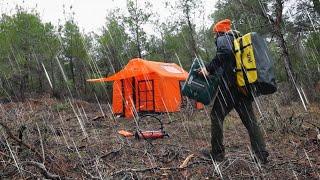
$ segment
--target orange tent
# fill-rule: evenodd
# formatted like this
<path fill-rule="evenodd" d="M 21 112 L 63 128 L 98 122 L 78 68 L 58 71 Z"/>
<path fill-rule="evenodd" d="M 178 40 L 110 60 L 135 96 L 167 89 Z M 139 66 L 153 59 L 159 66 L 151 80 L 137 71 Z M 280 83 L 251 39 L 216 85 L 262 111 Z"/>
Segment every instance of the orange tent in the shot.
<path fill-rule="evenodd" d="M 90 82 L 100 82 L 113 81 L 113 97 L 112 110 L 114 114 L 119 114 L 125 117 L 133 117 L 135 112 L 173 112 L 180 111 L 181 95 L 180 83 L 188 78 L 188 73 L 179 66 L 173 63 L 167 63 L 150 61 L 137 58 L 129 61 L 129 62 L 121 71 L 107 78 L 91 79 L 87 80 Z"/>

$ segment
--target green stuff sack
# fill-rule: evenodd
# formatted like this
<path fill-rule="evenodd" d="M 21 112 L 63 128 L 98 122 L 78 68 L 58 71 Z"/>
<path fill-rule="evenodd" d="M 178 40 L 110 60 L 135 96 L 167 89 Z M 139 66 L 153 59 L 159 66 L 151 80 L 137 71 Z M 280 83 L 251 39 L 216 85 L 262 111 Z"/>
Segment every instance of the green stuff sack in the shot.
<path fill-rule="evenodd" d="M 191 68 L 189 72 L 189 75 L 187 79 L 182 88 L 182 93 L 183 95 L 202 103 L 207 106 L 213 99 L 215 95 L 218 90 L 218 86 L 220 81 L 220 76 L 216 75 L 210 75 L 205 77 L 198 73 L 197 70 L 201 67 L 203 67 L 203 63 L 201 59 L 196 58 L 193 62 Z"/>
<path fill-rule="evenodd" d="M 273 61 L 264 39 L 255 32 L 251 32 L 246 34 L 245 35 L 234 40 L 234 48 L 236 63 L 236 79 L 238 87 L 250 87 L 254 89 L 256 95 L 261 95 L 272 94 L 277 90 L 274 72 Z"/>

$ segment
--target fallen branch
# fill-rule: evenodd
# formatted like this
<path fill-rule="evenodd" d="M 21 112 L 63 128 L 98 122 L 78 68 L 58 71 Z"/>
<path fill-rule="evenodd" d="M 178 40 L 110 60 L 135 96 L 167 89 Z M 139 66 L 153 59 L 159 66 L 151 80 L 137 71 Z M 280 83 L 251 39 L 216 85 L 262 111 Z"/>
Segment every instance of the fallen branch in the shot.
<path fill-rule="evenodd" d="M 11 159 L 12 157 L 8 155 L 1 151 L 0 150 L 0 155 L 4 156 Z"/>
<path fill-rule="evenodd" d="M 92 174 L 85 169 L 83 168 L 81 168 L 82 170 L 88 178 L 95 180 L 100 180 L 101 178 L 97 176 L 92 175 Z"/>
<path fill-rule="evenodd" d="M 222 172 L 226 171 L 230 166 L 231 168 L 231 164 L 232 166 L 239 158 L 238 157 L 236 158 L 229 164 L 227 164 L 229 165 L 220 172 Z"/>
<path fill-rule="evenodd" d="M 67 118 L 63 121 L 70 121 L 72 119 L 77 118 L 77 116 L 73 116 L 68 118 Z"/>
<path fill-rule="evenodd" d="M 121 146 L 119 149 L 113 150 L 109 152 L 105 153 L 107 154 L 102 155 L 96 159 L 103 159 L 107 157 L 112 154 L 115 154 L 122 150 L 122 148 L 125 146 Z M 97 160 L 95 159 L 92 160 L 88 163 L 91 163 Z"/>
<path fill-rule="evenodd" d="M 18 138 L 14 135 L 12 133 L 10 129 L 5 123 L 1 122 L 0 121 L 0 125 L 5 129 L 6 133 L 8 136 L 19 144 L 22 145 L 36 154 L 43 163 L 45 161 L 40 153 L 32 146 L 23 142 L 22 140 Z"/>
<path fill-rule="evenodd" d="M 103 116 L 97 116 L 91 119 L 91 121 L 95 121 L 102 118 L 103 118 L 107 117 L 105 115 Z"/>
<path fill-rule="evenodd" d="M 105 158 L 111 154 L 115 154 L 122 150 L 123 146 L 122 145 L 119 149 L 115 150 L 113 150 L 99 157 L 99 159 L 101 159 Z"/>
<path fill-rule="evenodd" d="M 317 125 L 313 123 L 305 121 L 305 123 L 309 124 L 313 126 L 319 130 L 320 130 L 320 126 Z"/>
<path fill-rule="evenodd" d="M 186 167 L 189 162 L 194 156 L 194 154 L 191 154 L 188 156 L 187 157 L 179 167 L 179 168 L 183 168 Z"/>
<path fill-rule="evenodd" d="M 204 163 L 209 163 L 206 161 L 195 161 L 197 162 L 189 163 L 191 164 L 184 166 L 186 167 L 179 167 L 181 166 L 177 167 L 153 167 L 141 169 L 133 169 L 135 168 L 129 169 L 125 169 L 117 171 L 118 172 L 111 173 L 111 176 L 113 176 L 126 172 L 136 172 L 134 173 L 141 172 L 139 173 L 150 171 L 180 171 L 190 167 L 194 165 Z"/>
<path fill-rule="evenodd" d="M 271 169 L 277 166 L 281 166 L 285 164 L 296 163 L 305 158 L 305 156 L 303 156 L 297 159 L 290 160 L 284 161 L 277 163 L 276 163 L 266 169 L 272 170 Z"/>
<path fill-rule="evenodd" d="M 18 171 L 16 167 L 17 166 L 13 166 L 10 168 L 6 168 L 2 170 L 0 170 L 0 179 L 12 177 L 16 174 L 18 173 Z"/>
<path fill-rule="evenodd" d="M 35 167 L 40 170 L 40 172 L 45 178 L 50 179 L 56 180 L 60 179 L 60 176 L 58 175 L 53 174 L 49 172 L 48 171 L 44 165 L 44 164 L 33 161 L 28 161 L 20 163 L 23 165 L 30 165 Z"/>

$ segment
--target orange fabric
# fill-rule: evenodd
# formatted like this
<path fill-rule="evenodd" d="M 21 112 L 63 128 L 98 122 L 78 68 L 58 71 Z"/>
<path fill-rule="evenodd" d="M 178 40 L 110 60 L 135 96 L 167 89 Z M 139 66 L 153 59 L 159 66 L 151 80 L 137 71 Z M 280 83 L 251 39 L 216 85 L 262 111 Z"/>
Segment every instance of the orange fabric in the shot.
<path fill-rule="evenodd" d="M 123 111 L 122 90 L 122 88 L 121 81 L 119 80 L 115 81 L 114 80 L 113 87 L 113 95 L 112 99 L 117 101 L 113 101 L 112 104 L 112 110 L 114 114 L 121 114 Z"/>
<path fill-rule="evenodd" d="M 116 114 L 123 114 L 124 116 L 129 118 L 133 116 L 135 112 L 145 111 L 166 112 L 172 112 L 179 111 L 181 102 L 180 81 L 187 79 L 188 73 L 179 66 L 173 63 L 168 63 L 149 61 L 137 58 L 129 61 L 129 63 L 119 72 L 109 77 L 105 78 L 94 79 L 86 80 L 89 82 L 99 82 L 114 81 L 113 88 L 113 94 L 112 111 Z"/>
<path fill-rule="evenodd" d="M 216 23 L 213 28 L 213 32 L 229 32 L 227 31 L 231 30 L 231 21 L 229 19 L 226 19 L 222 20 Z"/>
<path fill-rule="evenodd" d="M 134 134 L 128 131 L 124 130 L 119 130 L 118 133 L 119 134 L 125 137 L 130 137 L 134 136 Z"/>
<path fill-rule="evenodd" d="M 163 110 L 165 110 L 165 112 L 171 112 L 180 111 L 181 97 L 180 85 L 179 81 L 177 81 L 173 79 L 166 79 L 165 82 L 162 83 L 162 87 L 161 87 L 163 92 L 167 92 L 169 93 L 164 93 L 161 98 L 161 101 L 159 102 L 164 102 L 163 105 Z"/>
<path fill-rule="evenodd" d="M 133 97 L 132 95 L 133 91 L 132 84 L 132 79 L 125 79 L 124 82 L 124 95 L 121 97 L 124 97 L 125 111 L 125 117 L 133 117 L 134 113 L 133 107 L 134 107 Z M 121 101 L 122 101 L 122 99 L 118 100 Z"/>
<path fill-rule="evenodd" d="M 107 78 L 92 79 L 86 80 L 89 82 L 101 82 L 112 81 L 129 78 L 131 77 L 142 76 L 151 73 L 155 73 L 163 77 L 171 77 L 176 79 L 180 79 L 182 80 L 187 78 L 188 74 L 188 73 L 179 66 L 174 63 L 167 63 L 159 62 L 144 60 L 139 58 L 135 58 L 135 59 L 130 60 L 128 64 L 124 67 L 124 69 L 113 75 Z"/>
<path fill-rule="evenodd" d="M 200 110 L 204 109 L 204 105 L 202 103 L 198 102 L 197 101 L 195 105 L 196 109 Z"/>

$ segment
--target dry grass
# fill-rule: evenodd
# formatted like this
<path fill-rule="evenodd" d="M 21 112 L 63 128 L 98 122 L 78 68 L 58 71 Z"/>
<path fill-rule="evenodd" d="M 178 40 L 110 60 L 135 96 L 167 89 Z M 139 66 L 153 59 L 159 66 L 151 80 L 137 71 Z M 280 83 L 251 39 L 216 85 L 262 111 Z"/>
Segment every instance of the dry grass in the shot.
<path fill-rule="evenodd" d="M 262 125 L 270 155 L 270 162 L 265 165 L 258 164 L 253 161 L 250 154 L 250 145 L 248 135 L 237 115 L 234 111 L 225 119 L 225 133 L 226 159 L 220 163 L 204 159 L 199 153 L 200 148 L 210 148 L 210 121 L 205 111 L 209 114 L 210 109 L 195 113 L 192 118 L 186 118 L 183 114 L 177 113 L 158 115 L 164 122 L 165 129 L 171 137 L 152 141 L 138 140 L 131 138 L 123 138 L 116 133 L 119 129 L 135 130 L 135 122 L 112 117 L 107 105 L 103 104 L 101 107 L 106 116 L 98 118 L 103 115 L 98 104 L 75 100 L 70 102 L 43 97 L 39 99 L 30 99 L 23 103 L 14 103 L 2 104 L 0 114 L 2 122 L 8 125 L 13 134 L 17 137 L 22 126 L 26 127 L 22 134 L 22 141 L 36 149 L 41 155 L 44 151 L 45 159 L 44 164 L 47 171 L 62 178 L 109 179 L 133 178 L 137 179 L 183 179 L 187 178 L 196 179 L 214 178 L 233 179 L 263 178 L 270 179 L 318 179 L 320 168 L 320 141 L 317 137 L 319 130 L 320 109 L 319 104 L 311 104 L 307 113 L 297 101 L 285 106 L 281 105 L 279 93 L 272 96 L 260 98 L 262 115 L 257 113 Z M 35 153 L 10 138 L 2 127 L 0 137 L 0 178 L 25 179 L 45 176 L 37 167 L 26 165 L 22 162 L 36 161 L 41 162 Z M 180 167 L 189 155 L 185 166 Z M 6 142 L 10 143 L 10 151 Z"/>

